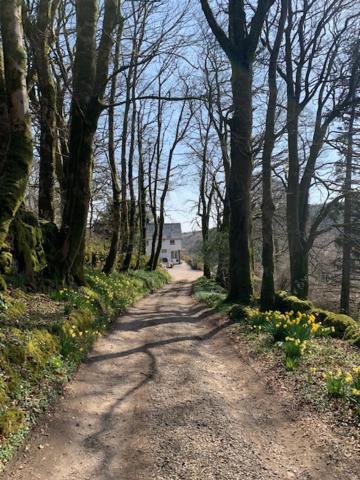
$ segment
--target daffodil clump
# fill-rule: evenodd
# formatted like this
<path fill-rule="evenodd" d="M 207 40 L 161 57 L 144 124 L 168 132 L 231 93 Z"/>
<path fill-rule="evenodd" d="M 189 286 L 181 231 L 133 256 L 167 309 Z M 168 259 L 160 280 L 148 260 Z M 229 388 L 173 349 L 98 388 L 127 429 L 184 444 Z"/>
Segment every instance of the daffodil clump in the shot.
<path fill-rule="evenodd" d="M 286 367 L 291 370 L 295 366 L 297 359 L 305 353 L 310 339 L 315 336 L 323 336 L 331 333 L 332 328 L 327 328 L 317 321 L 316 316 L 311 313 L 294 312 L 292 311 L 284 313 L 277 311 L 270 311 L 263 313 L 258 312 L 251 317 L 255 324 L 255 328 L 260 332 L 262 331 L 270 334 L 274 342 L 280 342 L 286 357 Z"/>
<path fill-rule="evenodd" d="M 355 366 L 357 367 L 353 367 L 351 371 L 345 371 L 339 368 L 336 372 L 331 371 L 324 373 L 324 377 L 327 391 L 330 395 L 341 397 L 345 397 L 349 399 L 354 402 L 360 414 L 360 366 Z"/>
<path fill-rule="evenodd" d="M 271 334 L 275 342 L 282 342 L 289 341 L 299 345 L 314 336 L 320 336 L 325 335 L 331 332 L 331 328 L 327 328 L 322 326 L 321 322 L 318 322 L 314 314 L 310 313 L 292 312 L 281 313 L 278 311 L 270 311 L 263 314 L 263 328 L 270 334 Z"/>

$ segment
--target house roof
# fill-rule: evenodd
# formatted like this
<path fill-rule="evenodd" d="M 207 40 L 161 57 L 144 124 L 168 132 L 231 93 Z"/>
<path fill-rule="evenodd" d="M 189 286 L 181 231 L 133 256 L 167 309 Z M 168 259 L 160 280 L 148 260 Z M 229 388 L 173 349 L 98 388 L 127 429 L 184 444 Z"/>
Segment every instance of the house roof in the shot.
<path fill-rule="evenodd" d="M 174 239 L 181 238 L 182 233 L 181 228 L 181 223 L 165 223 L 163 229 L 163 238 L 169 238 Z M 154 231 L 154 224 L 150 223 L 146 225 L 146 235 L 147 237 L 151 237 L 153 235 Z"/>

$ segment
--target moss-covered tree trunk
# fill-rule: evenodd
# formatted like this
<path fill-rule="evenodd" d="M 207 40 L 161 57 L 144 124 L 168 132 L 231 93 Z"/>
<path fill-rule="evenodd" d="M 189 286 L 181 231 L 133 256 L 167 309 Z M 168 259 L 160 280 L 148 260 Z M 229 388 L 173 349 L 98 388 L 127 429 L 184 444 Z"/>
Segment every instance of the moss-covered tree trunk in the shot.
<path fill-rule="evenodd" d="M 96 49 L 96 28 L 98 13 L 98 2 L 94 0 L 78 0 L 76 13 L 77 25 L 76 50 L 73 75 L 73 94 L 71 108 L 71 117 L 69 151 L 69 158 L 66 183 L 67 187 L 60 234 L 62 241 L 59 269 L 62 280 L 69 280 L 72 276 L 79 285 L 84 282 L 83 270 L 85 243 L 85 237 L 90 197 L 93 163 L 93 142 L 102 108 L 101 100 L 104 94 L 107 81 L 109 60 L 113 43 L 112 33 L 118 19 L 117 0 L 105 0 L 104 5 L 104 17 L 101 36 L 98 49 Z"/>
<path fill-rule="evenodd" d="M 0 176 L 4 165 L 7 154 L 7 150 L 9 142 L 10 135 L 9 122 L 7 100 L 6 94 L 4 65 L 3 48 L 2 42 L 0 42 Z"/>
<path fill-rule="evenodd" d="M 38 209 L 39 217 L 53 222 L 55 218 L 54 193 L 57 137 L 56 106 L 56 91 L 50 64 L 50 54 L 52 38 L 52 30 L 54 17 L 59 0 L 39 0 L 37 16 L 37 23 L 31 31 L 30 37 L 32 41 L 40 94 L 40 156 Z"/>
<path fill-rule="evenodd" d="M 0 6 L 0 20 L 4 57 L 4 67 L 10 131 L 10 138 L 7 153 L 0 180 L 0 248 L 4 243 L 12 221 L 23 200 L 33 158 L 31 123 L 29 108 L 29 103 L 26 85 L 26 58 L 24 45 L 21 2 L 17 0 L 2 0 Z"/>

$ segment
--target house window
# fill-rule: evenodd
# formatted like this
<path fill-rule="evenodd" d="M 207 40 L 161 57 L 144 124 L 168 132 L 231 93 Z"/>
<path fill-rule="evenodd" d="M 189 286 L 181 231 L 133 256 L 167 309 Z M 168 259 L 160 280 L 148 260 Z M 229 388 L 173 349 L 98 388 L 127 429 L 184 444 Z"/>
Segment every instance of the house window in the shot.
<path fill-rule="evenodd" d="M 175 245 L 175 240 L 170 240 L 170 245 Z"/>
<path fill-rule="evenodd" d="M 162 249 L 162 253 L 167 253 L 167 249 Z"/>

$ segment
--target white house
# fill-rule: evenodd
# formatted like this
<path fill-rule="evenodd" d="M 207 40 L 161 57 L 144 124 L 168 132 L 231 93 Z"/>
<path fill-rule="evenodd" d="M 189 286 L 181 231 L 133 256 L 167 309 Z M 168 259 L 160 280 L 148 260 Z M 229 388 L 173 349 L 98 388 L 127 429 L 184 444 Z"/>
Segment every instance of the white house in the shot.
<path fill-rule="evenodd" d="M 160 261 L 165 262 L 171 262 L 174 264 L 179 264 L 181 260 L 182 238 L 181 223 L 165 223 L 163 228 L 162 245 L 160 257 Z M 154 224 L 150 223 L 146 227 L 146 253 L 149 257 L 151 253 L 152 239 L 154 231 Z"/>

